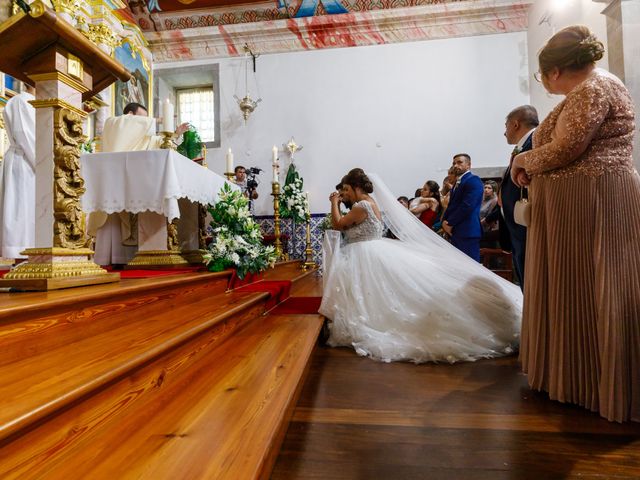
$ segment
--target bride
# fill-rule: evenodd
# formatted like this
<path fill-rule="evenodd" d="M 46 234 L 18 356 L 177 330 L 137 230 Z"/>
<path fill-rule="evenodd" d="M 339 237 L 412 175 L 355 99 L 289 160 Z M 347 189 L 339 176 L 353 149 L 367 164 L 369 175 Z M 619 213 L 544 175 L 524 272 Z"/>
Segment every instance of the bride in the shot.
<path fill-rule="evenodd" d="M 425 226 L 397 201 L 393 195 L 375 174 L 367 176 L 363 170 L 355 168 L 342 179 L 342 200 L 354 204 L 349 214 L 341 215 L 339 207 L 341 196 L 335 191 L 330 197 L 333 229 L 344 231 L 344 246 L 339 232 L 327 230 L 323 247 L 324 294 L 319 312 L 330 320 L 329 346 L 352 346 L 358 354 L 382 361 L 449 362 L 467 361 L 510 354 L 518 347 L 523 294 L 518 287 L 496 275 L 458 250 Z M 397 240 L 381 238 L 385 223 L 395 235 Z"/>

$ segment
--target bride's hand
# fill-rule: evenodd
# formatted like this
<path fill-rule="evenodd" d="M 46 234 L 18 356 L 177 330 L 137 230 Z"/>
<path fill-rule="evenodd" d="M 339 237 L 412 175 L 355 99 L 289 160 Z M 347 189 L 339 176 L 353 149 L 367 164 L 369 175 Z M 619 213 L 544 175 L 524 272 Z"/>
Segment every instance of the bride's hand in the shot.
<path fill-rule="evenodd" d="M 329 197 L 329 199 L 331 203 L 335 203 L 340 201 L 340 194 L 337 192 L 332 192 Z"/>

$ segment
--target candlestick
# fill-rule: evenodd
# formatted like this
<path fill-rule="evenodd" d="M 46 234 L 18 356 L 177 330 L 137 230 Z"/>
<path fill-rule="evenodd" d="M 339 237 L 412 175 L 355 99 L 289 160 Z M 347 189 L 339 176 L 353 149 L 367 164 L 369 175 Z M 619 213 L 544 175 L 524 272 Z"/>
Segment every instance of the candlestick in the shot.
<path fill-rule="evenodd" d="M 163 137 L 162 142 L 160 146 L 161 149 L 170 149 L 175 150 L 176 146 L 175 142 L 176 136 L 174 132 L 170 131 L 163 131 L 158 133 Z"/>
<path fill-rule="evenodd" d="M 306 218 L 306 246 L 304 254 L 304 259 L 301 263 L 300 268 L 305 271 L 311 268 L 316 268 L 317 266 L 313 258 L 313 250 L 311 240 L 311 218 L 309 213 L 307 213 Z"/>
<path fill-rule="evenodd" d="M 167 99 L 163 105 L 163 130 L 172 132 L 175 130 L 174 119 L 174 106 L 171 104 L 169 99 Z"/>
<path fill-rule="evenodd" d="M 280 226 L 279 202 L 280 192 L 280 184 L 277 182 L 272 182 L 272 192 L 274 208 L 274 220 L 275 252 L 277 260 L 281 260 L 283 256 L 281 239 Z"/>
<path fill-rule="evenodd" d="M 230 173 L 233 172 L 234 166 L 234 159 L 233 154 L 231 148 L 229 148 L 227 153 L 226 156 L 226 173 Z"/>

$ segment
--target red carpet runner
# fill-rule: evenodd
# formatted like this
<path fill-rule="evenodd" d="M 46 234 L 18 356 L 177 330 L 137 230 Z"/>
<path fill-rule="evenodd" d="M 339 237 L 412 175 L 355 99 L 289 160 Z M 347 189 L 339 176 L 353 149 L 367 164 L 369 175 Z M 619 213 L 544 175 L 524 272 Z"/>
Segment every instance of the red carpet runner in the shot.
<path fill-rule="evenodd" d="M 317 314 L 321 303 L 322 297 L 289 297 L 269 313 L 276 314 Z"/>

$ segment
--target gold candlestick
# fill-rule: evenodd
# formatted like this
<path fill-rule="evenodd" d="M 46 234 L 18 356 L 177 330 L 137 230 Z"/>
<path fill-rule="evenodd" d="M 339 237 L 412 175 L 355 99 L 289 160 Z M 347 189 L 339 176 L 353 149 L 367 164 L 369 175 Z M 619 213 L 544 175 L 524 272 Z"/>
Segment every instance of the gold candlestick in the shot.
<path fill-rule="evenodd" d="M 302 270 L 306 271 L 311 268 L 316 268 L 316 264 L 313 259 L 313 252 L 311 240 L 311 218 L 309 213 L 307 213 L 306 218 L 306 246 L 304 254 L 304 259 L 301 265 Z"/>
<path fill-rule="evenodd" d="M 234 183 L 235 172 L 227 172 L 223 174 L 227 179 L 230 182 Z"/>
<path fill-rule="evenodd" d="M 282 259 L 283 255 L 281 239 L 280 224 L 279 202 L 280 192 L 280 184 L 276 182 L 272 182 L 272 195 L 274 198 L 273 202 L 274 204 L 274 224 L 275 246 L 275 252 L 278 260 Z"/>
<path fill-rule="evenodd" d="M 171 132 L 163 131 L 158 133 L 160 133 L 160 134 L 163 138 L 162 142 L 160 146 L 161 149 L 170 149 L 174 150 L 178 147 L 177 146 L 174 141 L 177 137 L 174 132 Z"/>

